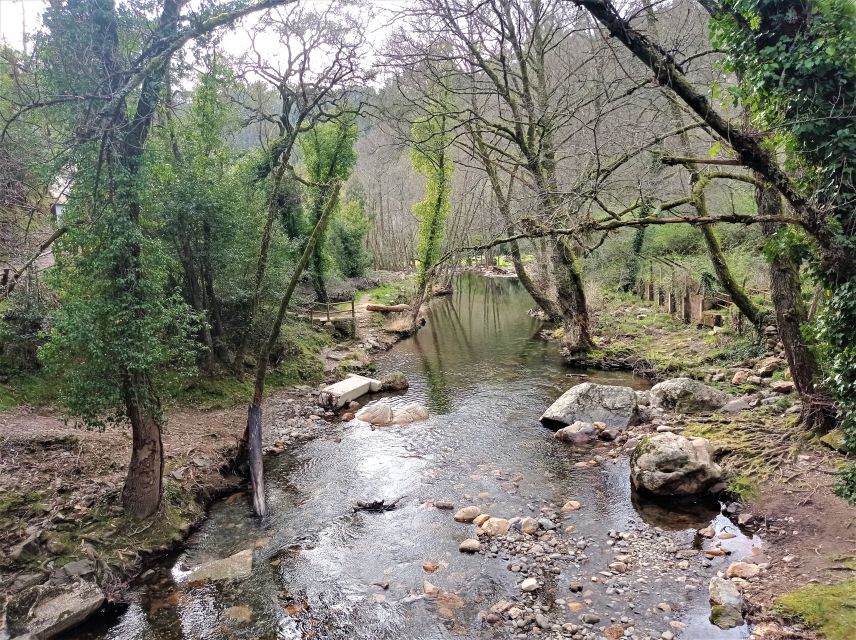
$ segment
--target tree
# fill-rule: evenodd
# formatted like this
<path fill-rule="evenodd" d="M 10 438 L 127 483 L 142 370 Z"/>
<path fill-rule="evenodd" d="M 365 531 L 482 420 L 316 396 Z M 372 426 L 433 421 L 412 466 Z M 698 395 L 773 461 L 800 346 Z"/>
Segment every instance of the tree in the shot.
<path fill-rule="evenodd" d="M 365 239 L 369 229 L 370 223 L 364 212 L 364 205 L 362 199 L 352 199 L 343 204 L 335 213 L 331 225 L 329 242 L 332 252 L 340 273 L 346 277 L 353 278 L 364 276 L 371 262 L 371 257 L 365 249 Z"/>
<path fill-rule="evenodd" d="M 313 226 L 311 233 L 306 239 L 299 261 L 295 266 L 279 305 L 277 313 L 266 340 L 261 345 L 258 352 L 253 395 L 248 410 L 247 424 L 240 446 L 239 458 L 248 458 L 253 489 L 254 508 L 257 515 L 263 517 L 267 511 L 264 492 L 263 469 L 261 450 L 262 426 L 262 404 L 270 356 L 279 338 L 283 321 L 299 279 L 310 262 L 336 208 L 342 183 L 349 177 L 355 160 L 353 145 L 357 133 L 353 114 L 346 113 L 338 120 L 320 124 L 304 134 L 300 141 L 304 156 L 306 172 L 308 177 L 319 177 L 325 182 L 308 182 L 309 198 L 311 202 Z"/>
<path fill-rule="evenodd" d="M 278 96 L 278 112 L 270 113 L 264 100 L 245 100 L 244 106 L 252 120 L 274 124 L 275 136 L 267 142 L 264 160 L 258 165 L 258 178 L 269 180 L 267 215 L 261 239 L 255 274 L 255 279 L 234 360 L 235 369 L 240 373 L 245 350 L 257 317 L 269 261 L 274 222 L 289 200 L 284 190 L 289 190 L 289 174 L 292 170 L 292 154 L 301 136 L 316 125 L 336 118 L 357 87 L 364 79 L 360 63 L 365 47 L 365 22 L 370 13 L 355 14 L 351 5 L 338 1 L 319 6 L 298 3 L 265 15 L 254 28 L 252 49 L 240 64 L 243 74 L 261 77 Z M 263 46 L 257 43 L 257 36 L 263 32 L 276 34 L 282 44 L 283 61 L 270 61 L 263 55 Z"/>
<path fill-rule="evenodd" d="M 351 174 L 356 158 L 353 148 L 357 135 L 357 129 L 352 113 L 344 113 L 338 120 L 320 124 L 303 134 L 299 142 L 307 180 L 309 184 L 306 191 L 307 208 L 310 223 L 314 229 L 322 218 L 333 190 L 338 190 L 345 179 Z M 313 248 L 311 270 L 313 285 L 318 301 L 327 302 L 325 279 L 326 266 L 325 262 L 326 222 L 320 229 Z"/>
<path fill-rule="evenodd" d="M 853 102 L 854 64 L 839 62 L 854 60 L 853 9 L 846 2 L 814 3 L 808 12 L 794 13 L 790 4 L 764 0 L 738 5 L 725 2 L 702 2 L 717 18 L 713 28 L 717 43 L 724 48 L 739 79 L 736 96 L 749 107 L 759 125 L 778 123 L 779 141 L 788 155 L 788 166 L 782 167 L 774 156 L 776 136 L 763 135 L 722 115 L 692 84 L 675 58 L 639 31 L 608 0 L 572 0 L 585 9 L 654 74 L 655 81 L 671 90 L 722 142 L 733 149 L 739 163 L 755 172 L 780 193 L 797 215 L 796 219 L 766 219 L 768 223 L 794 222 L 815 242 L 817 267 L 833 296 L 820 324 L 822 337 L 835 347 L 834 365 L 837 372 L 829 381 L 848 423 L 855 407 L 849 406 L 856 383 L 856 360 L 847 337 L 855 319 L 848 320 L 849 298 L 856 272 L 856 253 L 853 248 L 852 202 L 853 180 L 849 160 L 856 130 L 840 124 L 853 121 L 847 114 Z M 832 408 L 827 398 L 810 382 L 801 388 L 804 424 L 822 431 L 831 427 Z M 801 343 L 785 344 L 793 376 L 811 380 L 810 362 Z M 796 338 L 792 329 L 781 335 L 786 341 Z M 793 295 L 775 295 L 774 300 L 784 302 Z M 777 316 L 784 317 L 792 310 L 777 310 Z M 813 89 L 820 77 L 820 91 Z"/>
<path fill-rule="evenodd" d="M 48 349 L 49 358 L 77 371 L 71 389 L 89 388 L 76 408 L 86 419 L 100 421 L 102 413 L 110 408 L 115 419 L 131 423 L 132 455 L 122 496 L 126 509 L 135 516 L 148 517 L 160 506 L 163 468 L 162 417 L 157 386 L 157 373 L 165 361 L 186 352 L 187 312 L 173 297 L 164 297 L 159 280 L 165 272 L 154 241 L 146 234 L 140 181 L 145 165 L 145 150 L 155 115 L 161 103 L 172 57 L 184 44 L 257 10 L 281 4 L 286 0 L 238 1 L 212 5 L 189 16 L 184 2 L 165 0 L 156 4 L 154 21 L 143 12 L 123 15 L 112 0 L 73 0 L 66 5 L 52 4 L 45 14 L 46 32 L 42 38 L 45 83 L 12 113 L 7 125 L 38 109 L 52 108 L 62 124 L 70 152 L 66 164 L 75 171 L 71 212 L 80 231 L 66 240 L 61 269 L 68 277 L 63 309 Z M 172 350 L 161 341 L 164 332 L 173 338 Z"/>
<path fill-rule="evenodd" d="M 451 181 L 454 166 L 450 154 L 450 123 L 445 109 L 439 109 L 437 113 L 414 123 L 412 133 L 413 144 L 411 154 L 414 169 L 426 178 L 425 198 L 413 206 L 414 215 L 419 221 L 418 240 L 416 258 L 416 293 L 411 312 L 411 321 L 414 327 L 432 281 L 434 269 L 440 258 L 446 220 L 450 209 Z M 442 104 L 449 99 L 446 95 L 437 99 Z"/>

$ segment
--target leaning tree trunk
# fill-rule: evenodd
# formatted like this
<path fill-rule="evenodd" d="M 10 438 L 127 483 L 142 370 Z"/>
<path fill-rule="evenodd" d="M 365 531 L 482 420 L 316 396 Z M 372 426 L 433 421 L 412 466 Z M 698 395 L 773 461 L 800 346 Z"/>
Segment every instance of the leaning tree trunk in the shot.
<path fill-rule="evenodd" d="M 264 488 L 262 453 L 262 403 L 264 395 L 267 368 L 270 356 L 279 338 L 283 321 L 297 284 L 308 263 L 316 245 L 335 207 L 341 185 L 337 183 L 334 187 L 324 208 L 305 246 L 300 259 L 293 272 L 280 304 L 278 312 L 268 338 L 263 344 L 258 354 L 253 397 L 248 409 L 247 425 L 239 447 L 238 460 L 248 460 L 253 491 L 253 501 L 255 514 L 263 518 L 267 512 Z"/>
<path fill-rule="evenodd" d="M 710 259 L 719 282 L 728 294 L 735 305 L 753 326 L 759 337 L 763 334 L 765 315 L 749 298 L 744 289 L 736 282 L 727 263 L 720 244 L 712 225 L 704 224 L 699 227 L 704 238 Z M 700 210 L 699 215 L 704 215 Z"/>
<path fill-rule="evenodd" d="M 513 240 L 509 242 L 510 255 L 518 280 L 533 299 L 537 305 L 547 316 L 550 321 L 555 322 L 561 322 L 562 318 L 562 313 L 557 303 L 545 294 L 534 282 L 527 272 L 523 263 L 519 246 L 517 240 Z"/>
<path fill-rule="evenodd" d="M 132 454 L 122 495 L 123 505 L 130 514 L 139 518 L 145 518 L 154 514 L 159 508 L 162 494 L 162 476 L 164 463 L 161 433 L 157 408 L 150 405 L 157 402 L 149 382 L 138 377 L 129 375 L 123 383 L 123 394 L 128 418 L 131 424 L 132 434 Z M 146 400 L 139 396 L 140 389 L 146 389 L 149 396 Z"/>
<path fill-rule="evenodd" d="M 820 373 L 816 358 L 803 336 L 802 327 L 808 320 L 806 308 L 802 297 L 797 263 L 787 256 L 777 252 L 770 261 L 770 276 L 772 301 L 775 309 L 779 336 L 782 342 L 794 384 L 800 396 L 802 405 L 801 421 L 804 426 L 817 432 L 826 432 L 835 425 L 835 409 L 830 398 L 818 385 Z M 763 176 L 756 172 L 755 176 L 759 184 L 754 191 L 759 216 L 776 218 L 782 216 L 782 201 L 778 191 L 763 180 Z M 764 235 L 771 238 L 782 225 L 774 222 L 763 222 L 762 227 Z"/>

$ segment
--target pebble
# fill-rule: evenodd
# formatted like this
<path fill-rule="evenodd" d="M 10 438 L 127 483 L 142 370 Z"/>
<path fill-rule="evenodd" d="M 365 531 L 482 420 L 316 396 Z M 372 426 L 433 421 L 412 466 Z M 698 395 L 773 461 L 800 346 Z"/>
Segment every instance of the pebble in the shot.
<path fill-rule="evenodd" d="M 481 543 L 476 539 L 467 539 L 460 543 L 459 547 L 459 551 L 467 553 L 478 553 L 481 547 Z"/>
<path fill-rule="evenodd" d="M 526 593 L 532 592 L 538 589 L 540 585 L 535 578 L 530 577 L 525 579 L 521 582 L 519 586 L 521 590 Z"/>

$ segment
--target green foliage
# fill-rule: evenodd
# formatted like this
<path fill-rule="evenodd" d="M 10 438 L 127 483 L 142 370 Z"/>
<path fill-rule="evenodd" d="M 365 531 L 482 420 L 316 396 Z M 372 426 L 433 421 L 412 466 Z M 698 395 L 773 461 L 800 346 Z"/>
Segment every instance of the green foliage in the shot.
<path fill-rule="evenodd" d="M 846 465 L 839 475 L 834 488 L 835 494 L 851 503 L 856 504 L 856 464 L 851 463 Z"/>
<path fill-rule="evenodd" d="M 451 182 L 453 167 L 450 151 L 451 141 L 450 125 L 444 112 L 431 115 L 415 123 L 412 128 L 413 143 L 411 157 L 414 169 L 426 177 L 426 189 L 425 198 L 413 206 L 414 214 L 419 221 L 419 234 L 417 248 L 417 286 L 421 288 L 425 285 L 430 271 L 440 258 L 444 233 L 445 221 L 451 209 Z"/>
<path fill-rule="evenodd" d="M 18 370 L 32 370 L 38 368 L 37 352 L 44 339 L 44 324 L 54 305 L 49 292 L 34 279 L 26 286 L 18 286 L 9 299 L 0 304 L 0 364 L 6 372 Z"/>
<path fill-rule="evenodd" d="M 317 125 L 301 136 L 298 142 L 302 155 L 306 176 L 313 184 L 305 189 L 306 208 L 309 213 L 309 227 L 313 229 L 320 219 L 336 186 L 347 180 L 353 169 L 356 159 L 354 147 L 358 133 L 354 115 L 350 113 L 342 113 L 337 119 Z M 311 269 L 315 291 L 319 300 L 326 300 L 325 274 L 328 268 L 327 245 L 327 228 L 321 230 L 313 250 Z"/>
<path fill-rule="evenodd" d="M 819 317 L 815 326 L 815 336 L 819 343 L 821 354 L 829 365 L 825 383 L 835 395 L 838 401 L 845 434 L 845 445 L 852 451 L 856 451 L 856 342 L 853 338 L 853 328 L 856 321 L 856 281 L 852 280 L 840 285 L 833 290 L 825 304 L 824 311 Z"/>
<path fill-rule="evenodd" d="M 660 225 L 649 229 L 644 248 L 646 252 L 652 255 L 689 255 L 702 253 L 705 249 L 704 240 L 699 230 L 693 226 L 684 224 L 671 224 L 669 225 Z"/>
<path fill-rule="evenodd" d="M 750 108 L 755 123 L 776 134 L 772 141 L 786 149 L 788 166 L 806 192 L 831 214 L 825 222 L 825 240 L 812 257 L 817 276 L 829 291 L 829 297 L 813 332 L 825 355 L 826 384 L 839 404 L 849 447 L 856 452 L 856 348 L 851 341 L 856 320 L 856 278 L 852 262 L 856 249 L 853 231 L 856 220 L 856 172 L 852 160 L 856 153 L 856 122 L 851 111 L 856 100 L 856 5 L 850 0 L 815 0 L 809 3 L 787 3 L 776 0 L 728 0 L 725 10 L 710 23 L 713 44 L 726 53 L 725 68 L 738 74 L 740 80 L 731 95 Z M 803 258 L 809 248 L 791 233 L 779 235 L 768 251 L 789 251 Z"/>
<path fill-rule="evenodd" d="M 340 207 L 332 220 L 329 241 L 332 253 L 340 272 L 346 277 L 359 277 L 365 275 L 367 269 L 371 262 L 371 257 L 365 249 L 365 238 L 368 232 L 370 223 L 363 210 L 363 203 L 359 200 L 351 200 Z"/>
<path fill-rule="evenodd" d="M 167 289 L 167 277 L 174 267 L 164 251 L 163 243 L 144 231 L 144 225 L 134 224 L 120 203 L 108 200 L 98 213 L 100 224 L 74 224 L 56 247 L 57 267 L 50 274 L 61 305 L 52 318 L 50 339 L 40 352 L 49 372 L 59 380 L 61 397 L 68 408 L 92 427 L 102 427 L 108 422 L 123 422 L 126 418 L 124 397 L 131 375 L 140 380 L 152 380 L 160 374 L 190 373 L 195 353 L 192 338 L 198 327 L 197 319 L 178 294 Z M 147 385 L 140 393 L 140 402 L 155 414 L 160 409 L 156 392 Z M 66 214 L 72 222 L 83 221 L 89 211 L 85 201 L 77 200 L 75 205 L 69 206 Z M 89 183 L 81 180 L 77 187 L 84 192 Z M 121 267 L 136 261 L 139 268 Z"/>

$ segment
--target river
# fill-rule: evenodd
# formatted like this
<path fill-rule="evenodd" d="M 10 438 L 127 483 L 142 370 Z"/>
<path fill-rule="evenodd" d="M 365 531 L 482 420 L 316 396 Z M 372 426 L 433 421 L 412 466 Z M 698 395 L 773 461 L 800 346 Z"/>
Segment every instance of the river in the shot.
<path fill-rule="evenodd" d="M 333 424 L 325 434 L 270 461 L 266 470 L 270 520 L 259 524 L 245 501 L 219 502 L 182 551 L 132 589 L 132 605 L 104 614 L 68 638 L 139 640 L 258 638 L 322 638 L 442 640 L 447 638 L 602 637 L 602 626 L 631 628 L 632 638 L 659 638 L 665 631 L 690 640 L 748 638 L 748 627 L 722 631 L 708 623 L 707 579 L 725 564 L 704 565 L 698 553 L 681 569 L 673 548 L 699 549 L 695 530 L 711 523 L 739 534 L 729 542 L 736 558 L 760 544 L 746 537 L 714 508 L 702 506 L 677 511 L 637 501 L 631 494 L 627 456 L 610 457 L 607 451 L 579 451 L 555 440 L 537 418 L 558 395 L 582 380 L 646 388 L 648 383 L 623 372 L 583 372 L 567 370 L 553 345 L 537 338 L 540 324 L 526 313 L 533 302 L 516 281 L 465 274 L 457 279 L 454 295 L 434 303 L 424 329 L 376 359 L 378 372 L 403 370 L 412 385 L 406 393 L 372 397 L 372 402 L 423 402 L 432 414 L 428 421 L 409 425 L 374 428 L 359 422 Z M 539 601 L 551 624 L 573 623 L 580 629 L 521 631 L 505 624 L 486 624 L 483 613 L 500 600 L 519 600 L 521 573 L 509 569 L 517 560 L 501 547 L 474 556 L 458 552 L 459 543 L 473 534 L 474 526 L 454 522 L 451 511 L 434 508 L 432 501 L 449 501 L 457 507 L 476 504 L 485 512 L 508 518 L 554 511 L 571 498 L 584 506 L 566 517 L 580 546 L 576 556 L 558 559 L 550 594 Z M 181 580 L 187 569 L 208 560 L 227 556 L 249 547 L 256 547 L 252 576 L 232 583 L 189 584 Z M 625 532 L 632 559 L 627 575 L 602 575 L 613 554 L 610 533 Z M 399 499 L 396 510 L 376 514 L 352 509 L 356 500 Z M 441 591 L 440 597 L 424 597 L 425 579 Z M 580 614 L 595 614 L 601 622 L 583 628 Z M 440 566 L 433 574 L 422 569 L 426 561 Z M 582 582 L 586 589 L 572 593 L 571 585 Z"/>

